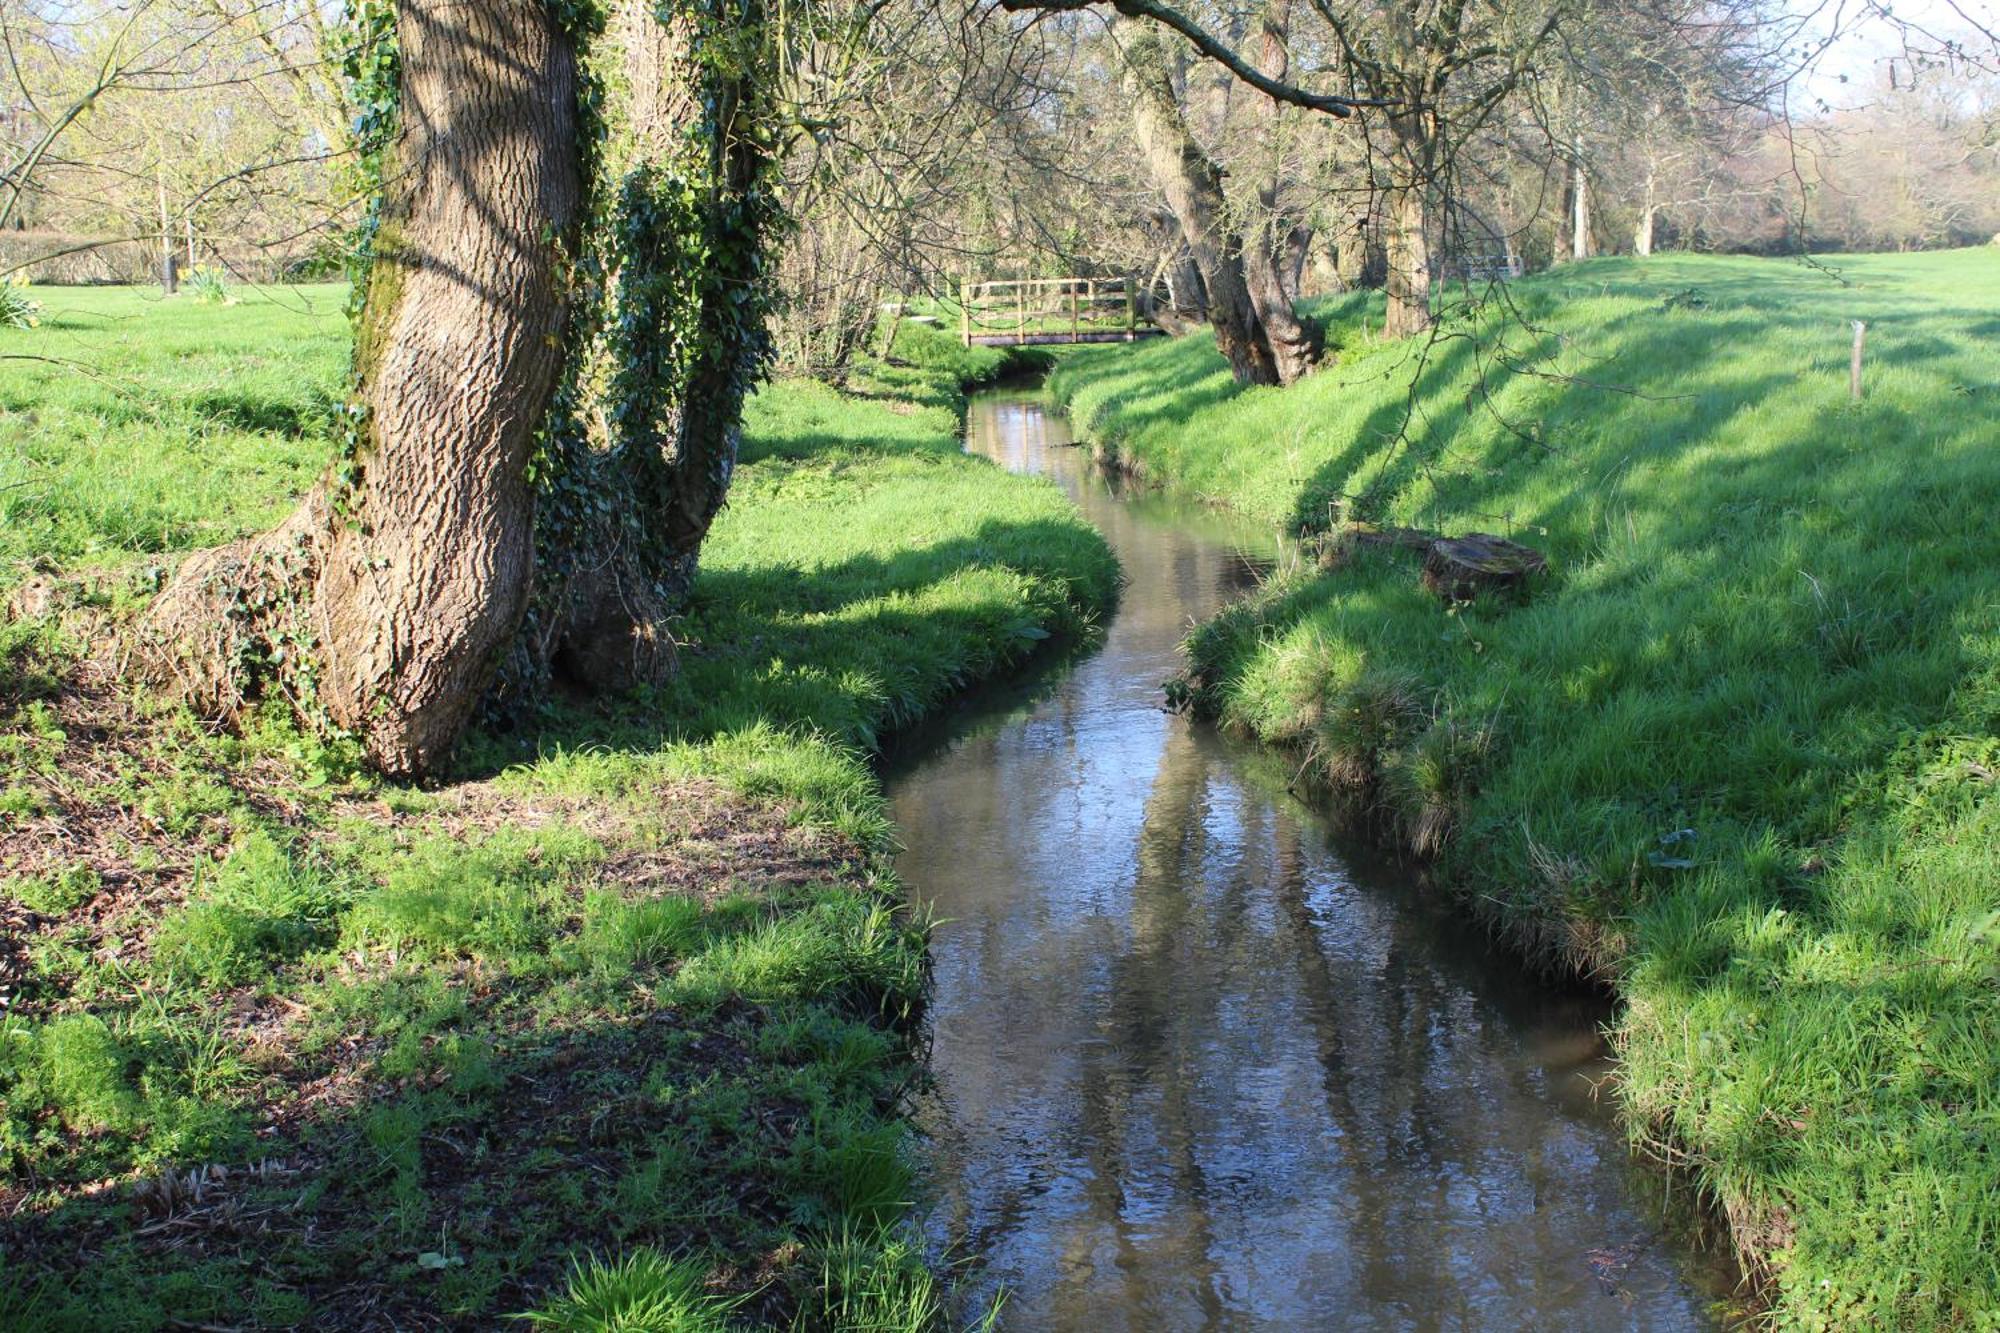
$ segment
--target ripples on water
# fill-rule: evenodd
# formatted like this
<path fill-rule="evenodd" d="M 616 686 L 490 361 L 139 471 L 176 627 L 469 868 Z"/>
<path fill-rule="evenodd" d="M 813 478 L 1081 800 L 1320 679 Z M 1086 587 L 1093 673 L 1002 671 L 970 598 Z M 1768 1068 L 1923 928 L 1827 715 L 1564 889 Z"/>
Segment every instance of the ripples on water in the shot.
<path fill-rule="evenodd" d="M 943 922 L 933 938 L 932 1064 L 937 1090 L 922 1109 L 932 1242 L 975 1263 L 963 1297 L 968 1319 L 1001 1288 L 1008 1293 L 1002 1327 L 1022 1330 L 1700 1328 L 1715 1275 L 1662 1239 L 1655 1183 L 1639 1172 L 1590 1084 L 1606 1074 L 1599 1001 L 1539 986 L 1383 872 L 1358 873 L 1259 756 L 1159 707 L 1185 630 L 1251 584 L 1274 552 L 1257 534 L 1156 498 L 1128 501 L 1088 470 L 1058 418 L 1028 399 L 986 395 L 974 401 L 969 446 L 1014 470 L 1055 476 L 1113 543 L 1129 579 L 1103 645 L 1034 703 L 974 718 L 891 780 L 904 880 Z"/>

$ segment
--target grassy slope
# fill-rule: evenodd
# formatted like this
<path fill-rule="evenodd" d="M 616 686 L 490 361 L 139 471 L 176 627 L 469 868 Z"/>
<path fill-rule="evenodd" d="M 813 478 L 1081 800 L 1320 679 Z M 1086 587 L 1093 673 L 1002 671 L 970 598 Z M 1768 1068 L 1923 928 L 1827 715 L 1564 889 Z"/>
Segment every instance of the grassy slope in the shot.
<path fill-rule="evenodd" d="M 1056 376 L 1085 433 L 1144 472 L 1278 523 L 1324 524 L 1337 496 L 1374 521 L 1513 534 L 1550 552 L 1554 573 L 1529 604 L 1446 610 L 1419 588 L 1409 558 L 1362 550 L 1335 571 L 1298 570 L 1195 635 L 1190 652 L 1204 703 L 1262 736 L 1312 750 L 1319 773 L 1406 845 L 1439 854 L 1439 874 L 1527 947 L 1615 970 L 1624 996 L 1624 1092 L 1637 1132 L 1691 1163 L 1737 1221 L 1739 1238 L 1776 1259 L 1779 1317 L 1806 1327 L 1991 1327 L 2000 1317 L 2000 611 L 1993 517 L 2000 491 L 2000 252 L 1838 260 L 1852 286 L 1788 263 L 1690 258 L 1593 262 L 1514 286 L 1524 320 L 1456 323 L 1424 354 L 1365 342 L 1366 298 L 1331 303 L 1322 313 L 1352 346 L 1341 364 L 1288 391 L 1235 389 L 1205 338 L 1073 357 Z M 1847 403 L 1848 318 L 1870 321 L 1866 401 Z M 1503 360 L 1572 378 L 1507 373 Z"/>
<path fill-rule="evenodd" d="M 897 1098 L 914 1071 L 905 1025 L 921 1001 L 922 930 L 898 917 L 883 802 L 862 754 L 877 735 L 1087 618 L 1113 592 L 1116 565 L 1053 486 L 1007 476 L 957 451 L 954 376 L 994 369 L 931 347 L 928 367 L 880 371 L 867 402 L 782 383 L 753 399 L 737 490 L 712 539 L 677 681 L 618 707 L 569 708 L 473 739 L 457 779 L 427 790 L 379 784 L 278 720 L 219 737 L 130 690 L 84 651 L 87 636 L 138 606 L 163 561 L 273 520 L 319 468 L 345 362 L 339 291 L 314 288 L 216 309 L 124 291 L 47 291 L 44 327 L 0 336 L 0 352 L 78 360 L 91 374 L 29 360 L 0 363 L 0 596 L 14 599 L 0 630 L 0 1328 L 461 1323 L 481 1327 L 538 1304 L 564 1328 L 652 1299 L 657 1322 L 918 1327 L 936 1304 L 935 1282 L 894 1228 L 909 1192 Z"/>

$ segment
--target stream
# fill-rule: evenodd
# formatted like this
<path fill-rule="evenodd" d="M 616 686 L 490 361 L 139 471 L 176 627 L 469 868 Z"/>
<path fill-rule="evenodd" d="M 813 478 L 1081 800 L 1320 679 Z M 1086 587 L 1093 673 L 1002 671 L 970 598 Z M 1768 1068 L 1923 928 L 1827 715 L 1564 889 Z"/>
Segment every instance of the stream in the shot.
<path fill-rule="evenodd" d="M 1064 419 L 1028 394 L 1000 391 L 972 400 L 967 446 L 1012 470 L 1053 476 L 1111 542 L 1128 580 L 1099 650 L 973 702 L 888 771 L 904 882 L 937 919 L 929 1032 L 933 1086 L 920 1107 L 924 1229 L 937 1256 L 962 1265 L 958 1318 L 968 1323 L 1004 1291 L 1000 1328 L 1021 1330 L 1354 1329 L 1706 1329 L 1730 1279 L 1718 1259 L 1686 1243 L 1659 1175 L 1636 1164 L 1597 1081 L 1606 1077 L 1605 1000 L 1533 978 L 1398 871 L 1357 851 L 1285 790 L 1287 772 L 1274 757 L 1161 708 L 1188 627 L 1248 590 L 1278 551 L 1270 535 L 1196 506 L 1122 490 L 1071 444 Z"/>

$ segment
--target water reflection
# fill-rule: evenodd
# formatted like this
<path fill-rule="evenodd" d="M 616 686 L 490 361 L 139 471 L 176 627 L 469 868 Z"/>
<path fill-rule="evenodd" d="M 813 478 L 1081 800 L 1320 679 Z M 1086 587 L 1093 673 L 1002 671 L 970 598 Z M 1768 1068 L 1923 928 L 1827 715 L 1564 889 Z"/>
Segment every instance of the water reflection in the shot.
<path fill-rule="evenodd" d="M 1159 708 L 1186 627 L 1238 592 L 1271 546 L 1209 514 L 1120 497 L 1065 446 L 1061 421 L 1027 400 L 985 397 L 974 404 L 972 445 L 1012 468 L 1056 475 L 1113 542 L 1130 580 L 1102 647 L 1043 697 L 942 747 L 892 781 L 905 880 L 946 922 L 934 939 L 933 1062 L 938 1091 L 926 1110 L 933 1241 L 979 1259 L 967 1311 L 1005 1285 L 1009 1329 L 1153 1330 L 1212 1328 L 1699 1328 L 1705 1301 L 1637 1194 L 1621 1136 L 1591 1097 L 1590 1080 L 1604 1073 L 1594 1002 L 1537 987 L 1383 878 L 1356 874 L 1334 850 L 1323 828 L 1234 745 Z"/>

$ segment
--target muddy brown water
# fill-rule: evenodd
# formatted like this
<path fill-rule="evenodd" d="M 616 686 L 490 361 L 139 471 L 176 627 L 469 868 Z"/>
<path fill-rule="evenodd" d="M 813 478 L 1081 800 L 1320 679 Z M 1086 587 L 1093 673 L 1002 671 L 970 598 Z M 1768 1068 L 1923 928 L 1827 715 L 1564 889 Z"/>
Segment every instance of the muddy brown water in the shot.
<path fill-rule="evenodd" d="M 974 398 L 967 446 L 1016 471 L 1053 476 L 1111 541 L 1128 579 L 1100 650 L 1034 682 L 975 704 L 889 770 L 903 879 L 937 917 L 929 1039 L 934 1088 L 922 1101 L 924 1225 L 934 1251 L 965 1264 L 957 1314 L 968 1323 L 1004 1291 L 1000 1328 L 1023 1330 L 1364 1329 L 1683 1329 L 1708 1327 L 1728 1278 L 1719 1261 L 1690 1247 L 1658 1177 L 1635 1164 L 1597 1084 L 1608 1073 L 1600 997 L 1550 989 L 1396 875 L 1341 844 L 1315 814 L 1284 791 L 1285 773 L 1269 756 L 1161 709 L 1187 628 L 1245 590 L 1277 551 L 1268 536 L 1197 507 L 1123 493 L 1072 446 L 1062 417 L 1028 394 L 1003 392 Z"/>

